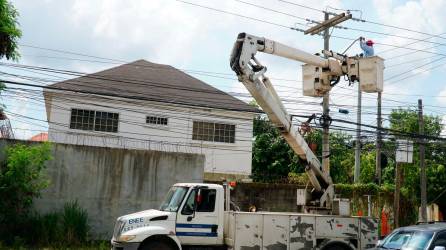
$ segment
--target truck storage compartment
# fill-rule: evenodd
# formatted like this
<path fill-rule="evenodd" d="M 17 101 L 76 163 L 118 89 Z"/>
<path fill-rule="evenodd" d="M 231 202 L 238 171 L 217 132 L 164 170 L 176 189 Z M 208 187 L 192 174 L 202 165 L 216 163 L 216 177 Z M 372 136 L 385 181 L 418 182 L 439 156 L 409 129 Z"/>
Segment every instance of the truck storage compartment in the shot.
<path fill-rule="evenodd" d="M 229 212 L 229 225 L 228 229 L 229 233 L 225 241 L 229 250 L 253 249 L 258 250 L 282 250 L 313 249 L 319 246 L 321 242 L 327 241 L 337 241 L 346 243 L 359 249 L 368 249 L 373 247 L 377 239 L 377 232 L 378 220 L 367 217 L 349 217 L 326 215 L 262 212 L 257 213 L 239 212 Z"/>

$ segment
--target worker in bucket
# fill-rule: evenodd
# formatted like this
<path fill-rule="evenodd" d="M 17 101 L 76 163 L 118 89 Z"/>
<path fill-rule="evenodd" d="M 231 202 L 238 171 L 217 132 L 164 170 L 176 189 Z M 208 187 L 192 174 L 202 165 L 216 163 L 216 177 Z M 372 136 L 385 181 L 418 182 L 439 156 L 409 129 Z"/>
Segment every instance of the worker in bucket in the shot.
<path fill-rule="evenodd" d="M 364 53 L 364 57 L 369 57 L 374 56 L 374 50 L 373 45 L 375 43 L 371 40 L 367 40 L 366 42 L 364 37 L 361 37 L 359 38 L 360 42 L 360 46 Z"/>

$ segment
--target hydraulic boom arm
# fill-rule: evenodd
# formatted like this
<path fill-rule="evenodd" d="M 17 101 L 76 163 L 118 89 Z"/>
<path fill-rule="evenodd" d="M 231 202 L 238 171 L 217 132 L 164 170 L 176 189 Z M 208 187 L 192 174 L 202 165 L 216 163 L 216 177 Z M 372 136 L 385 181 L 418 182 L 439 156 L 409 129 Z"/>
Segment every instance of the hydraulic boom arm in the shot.
<path fill-rule="evenodd" d="M 299 157 L 307 162 L 306 171 L 314 188 L 312 195 L 312 201 L 319 206 L 325 208 L 330 208 L 334 194 L 333 184 L 330 176 L 328 170 L 323 169 L 319 160 L 311 150 L 296 126 L 292 124 L 291 117 L 286 110 L 279 98 L 269 79 L 264 74 L 266 71 L 266 67 L 261 65 L 255 56 L 258 51 L 271 54 L 314 65 L 325 69 L 326 68 L 338 74 L 342 74 L 341 66 L 340 62 L 333 58 L 325 59 L 271 40 L 241 33 L 238 37 L 232 51 L 230 62 L 231 67 L 236 73 L 240 82 L 242 82 L 272 122 L 280 131 L 283 136 L 294 151 Z"/>

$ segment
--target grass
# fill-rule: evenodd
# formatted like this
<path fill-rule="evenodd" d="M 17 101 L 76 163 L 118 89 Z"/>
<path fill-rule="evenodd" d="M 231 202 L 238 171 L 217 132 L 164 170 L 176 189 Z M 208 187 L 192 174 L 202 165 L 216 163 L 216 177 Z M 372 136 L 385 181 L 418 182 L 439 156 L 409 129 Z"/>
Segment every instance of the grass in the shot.
<path fill-rule="evenodd" d="M 79 245 L 75 246 L 65 245 L 54 245 L 34 246 L 30 246 L 23 243 L 21 244 L 17 244 L 10 246 L 3 245 L 1 241 L 0 243 L 0 250 L 26 250 L 30 249 L 37 250 L 75 250 L 73 249 L 80 250 L 109 250 L 110 248 L 110 242 L 108 241 L 92 241 Z"/>
<path fill-rule="evenodd" d="M 30 214 L 19 225 L 15 225 L 15 229 L 20 229 L 15 233 L 4 238 L 0 234 L 0 250 L 3 249 L 110 249 L 110 243 L 107 241 L 95 241 L 90 238 L 90 227 L 88 223 L 88 213 L 81 207 L 77 201 L 73 201 L 65 204 L 63 209 L 42 215 L 35 213 Z"/>

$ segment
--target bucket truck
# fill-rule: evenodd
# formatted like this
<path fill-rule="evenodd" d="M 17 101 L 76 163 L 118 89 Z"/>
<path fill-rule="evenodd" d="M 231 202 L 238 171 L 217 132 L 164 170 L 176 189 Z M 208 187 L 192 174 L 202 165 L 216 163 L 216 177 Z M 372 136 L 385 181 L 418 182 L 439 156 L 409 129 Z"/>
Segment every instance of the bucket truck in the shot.
<path fill-rule="evenodd" d="M 305 206 L 310 213 L 279 212 L 242 212 L 232 205 L 228 185 L 223 185 L 204 183 L 178 183 L 173 185 L 167 194 L 159 209 L 152 209 L 122 216 L 117 219 L 111 242 L 114 250 L 140 249 L 145 250 L 219 249 L 232 250 L 259 250 L 263 249 L 286 250 L 303 249 L 336 250 L 372 249 L 378 239 L 378 222 L 375 218 L 349 216 L 349 206 L 343 206 L 341 200 L 335 203 L 333 184 L 327 169 L 323 169 L 318 159 L 310 149 L 293 124 L 270 81 L 264 74 L 267 69 L 255 58 L 256 52 L 263 52 L 307 63 L 304 67 L 304 95 L 317 96 L 323 95 L 345 74 L 352 82 L 361 79 L 361 87 L 365 91 L 374 91 L 378 88 L 382 88 L 382 59 L 377 57 L 369 58 L 351 58 L 325 51 L 328 58 L 322 58 L 264 38 L 257 37 L 242 33 L 238 37 L 233 49 L 230 61 L 231 67 L 236 73 L 239 79 L 247 88 L 298 155 L 307 162 L 307 172 L 314 189 L 310 194 L 305 190 L 298 191 L 297 204 Z"/>

